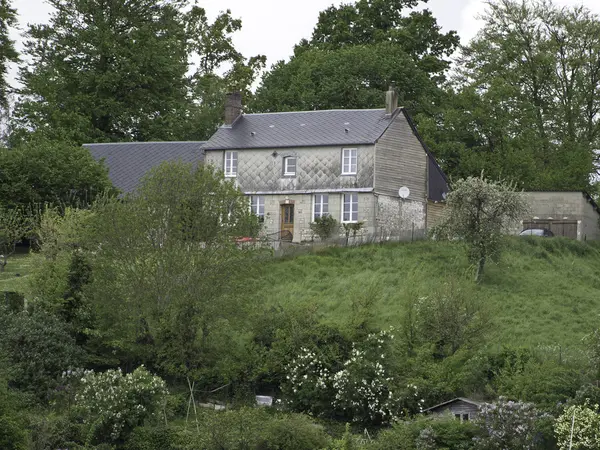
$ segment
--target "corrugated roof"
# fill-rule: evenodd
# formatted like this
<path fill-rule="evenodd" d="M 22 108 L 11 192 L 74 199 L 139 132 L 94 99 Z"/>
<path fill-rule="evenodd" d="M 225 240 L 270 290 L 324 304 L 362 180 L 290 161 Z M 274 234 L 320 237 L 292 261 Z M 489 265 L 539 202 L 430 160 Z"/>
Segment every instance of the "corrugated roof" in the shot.
<path fill-rule="evenodd" d="M 152 168 L 157 166 L 166 161 L 201 162 L 205 159 L 202 147 L 204 142 L 197 142 L 150 142 L 116 143 L 83 144 L 88 148 L 95 159 L 104 161 L 109 170 L 109 177 L 115 187 L 126 193 L 133 192 L 144 175 Z"/>
<path fill-rule="evenodd" d="M 230 127 L 224 126 L 217 130 L 203 148 L 206 150 L 301 147 L 320 146 L 374 144 L 381 136 L 401 109 L 399 109 L 391 116 L 386 114 L 385 109 L 373 109 L 369 110 L 332 110 L 254 114 L 241 115 Z"/>
<path fill-rule="evenodd" d="M 460 401 L 471 404 L 475 406 L 479 406 L 483 403 L 481 402 L 472 400 L 467 398 L 462 397 L 458 397 L 453 399 L 439 404 L 423 410 L 423 412 L 428 412 L 448 405 L 456 402 Z"/>

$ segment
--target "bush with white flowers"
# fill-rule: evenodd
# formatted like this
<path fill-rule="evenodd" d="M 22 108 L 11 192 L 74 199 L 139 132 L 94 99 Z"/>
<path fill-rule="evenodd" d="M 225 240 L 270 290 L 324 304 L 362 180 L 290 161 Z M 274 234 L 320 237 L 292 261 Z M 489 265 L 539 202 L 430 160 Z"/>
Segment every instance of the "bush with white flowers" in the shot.
<path fill-rule="evenodd" d="M 131 373 L 124 375 L 120 369 L 101 372 L 85 371 L 79 381 L 79 388 L 74 400 L 82 414 L 86 423 L 91 424 L 95 434 L 110 435 L 110 440 L 114 442 L 122 439 L 135 427 L 143 424 L 144 420 L 160 410 L 167 392 L 165 383 L 160 377 L 152 375 L 142 366 Z"/>
<path fill-rule="evenodd" d="M 537 449 L 539 437 L 536 423 L 546 415 L 539 412 L 532 403 L 512 401 L 500 396 L 497 402 L 481 404 L 477 423 L 482 428 L 483 436 L 475 438 L 478 449 Z"/>
<path fill-rule="evenodd" d="M 600 448 L 600 414 L 598 414 L 599 406 L 595 405 L 591 406 L 587 403 L 583 405 L 574 405 L 567 408 L 555 421 L 554 426 L 554 430 L 558 441 L 558 445 L 561 450 L 572 449 L 596 449 Z"/>
<path fill-rule="evenodd" d="M 341 416 L 355 422 L 380 424 L 392 422 L 398 410 L 399 399 L 392 389 L 394 379 L 389 370 L 389 346 L 394 337 L 390 330 L 368 335 L 365 341 L 359 345 L 354 343 L 349 358 L 338 366 L 325 362 L 318 353 L 303 347 L 299 354 L 287 367 L 287 382 L 281 387 L 288 406 L 294 410 L 324 416 Z"/>

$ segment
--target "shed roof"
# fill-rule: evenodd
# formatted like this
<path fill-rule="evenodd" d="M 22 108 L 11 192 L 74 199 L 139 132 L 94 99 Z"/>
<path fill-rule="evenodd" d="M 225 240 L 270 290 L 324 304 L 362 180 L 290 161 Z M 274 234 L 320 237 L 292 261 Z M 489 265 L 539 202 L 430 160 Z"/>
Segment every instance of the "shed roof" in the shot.
<path fill-rule="evenodd" d="M 104 161 L 109 170 L 109 177 L 115 187 L 126 193 L 132 192 L 138 185 L 142 177 L 151 169 L 166 161 L 201 162 L 205 159 L 202 146 L 205 142 L 199 141 L 193 142 L 144 142 L 83 144 L 87 148 L 95 159 Z"/>
<path fill-rule="evenodd" d="M 475 406 L 479 406 L 483 403 L 476 401 L 467 398 L 459 397 L 453 399 L 439 404 L 431 407 L 424 410 L 424 412 L 427 412 L 432 411 L 451 404 L 460 401 L 471 404 Z"/>
<path fill-rule="evenodd" d="M 204 146 L 205 150 L 211 150 L 267 148 L 273 148 L 375 144 L 402 109 L 398 108 L 392 115 L 386 114 L 386 109 L 344 110 L 330 110 L 252 114 L 240 115 L 231 126 L 221 126 Z"/>

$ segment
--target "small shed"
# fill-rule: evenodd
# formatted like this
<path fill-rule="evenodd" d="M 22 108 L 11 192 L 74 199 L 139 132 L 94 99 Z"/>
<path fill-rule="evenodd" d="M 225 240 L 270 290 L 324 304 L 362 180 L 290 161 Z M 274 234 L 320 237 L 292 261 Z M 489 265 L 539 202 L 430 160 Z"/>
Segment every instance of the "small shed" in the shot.
<path fill-rule="evenodd" d="M 453 399 L 426 409 L 424 412 L 428 414 L 434 414 L 438 415 L 450 413 L 457 419 L 463 421 L 467 421 L 475 419 L 479 413 L 479 407 L 482 403 L 466 398 L 460 397 Z"/>

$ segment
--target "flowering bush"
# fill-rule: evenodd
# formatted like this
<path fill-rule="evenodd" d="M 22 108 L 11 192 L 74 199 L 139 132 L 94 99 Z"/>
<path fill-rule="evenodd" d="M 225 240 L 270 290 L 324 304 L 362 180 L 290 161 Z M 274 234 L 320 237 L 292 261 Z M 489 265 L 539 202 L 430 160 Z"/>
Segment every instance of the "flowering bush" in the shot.
<path fill-rule="evenodd" d="M 142 366 L 131 373 L 124 376 L 120 369 L 97 373 L 93 371 L 85 371 L 80 381 L 80 387 L 75 397 L 75 401 L 83 416 L 86 423 L 92 425 L 92 434 L 98 436 L 110 436 L 110 441 L 115 442 L 121 440 L 137 426 L 142 424 L 144 420 L 154 414 L 162 404 L 167 391 L 164 381 L 159 377 L 152 375 Z"/>
<path fill-rule="evenodd" d="M 308 412 L 312 414 L 333 416 L 340 415 L 355 422 L 370 423 L 390 423 L 398 411 L 399 398 L 392 390 L 394 379 L 389 373 L 388 365 L 389 357 L 389 346 L 394 337 L 390 330 L 369 335 L 361 345 L 354 344 L 348 359 L 337 367 L 327 363 L 317 353 L 306 348 L 302 348 L 299 355 L 287 366 L 287 381 L 282 388 L 289 407 L 294 410 Z"/>
<path fill-rule="evenodd" d="M 538 443 L 536 432 L 536 422 L 543 417 L 536 409 L 533 404 L 515 401 L 509 401 L 501 396 L 496 403 L 486 403 L 481 406 L 478 421 L 484 435 L 475 439 L 478 444 L 477 448 L 494 449 L 535 449 Z"/>
<path fill-rule="evenodd" d="M 555 421 L 554 428 L 560 450 L 572 448 L 573 450 L 594 449 L 600 448 L 600 415 L 597 413 L 599 406 L 595 404 L 592 409 L 588 403 L 581 405 L 573 405 L 566 409 Z M 571 444 L 571 429 L 572 431 L 572 447 Z"/>

